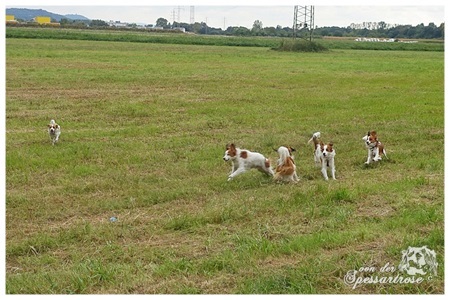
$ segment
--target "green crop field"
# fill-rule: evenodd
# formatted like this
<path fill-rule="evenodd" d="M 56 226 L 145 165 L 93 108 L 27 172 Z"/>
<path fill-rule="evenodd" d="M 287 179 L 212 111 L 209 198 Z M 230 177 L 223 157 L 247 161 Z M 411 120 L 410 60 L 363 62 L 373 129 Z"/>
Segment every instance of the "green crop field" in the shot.
<path fill-rule="evenodd" d="M 293 53 L 273 51 L 266 47 L 233 47 L 99 41 L 6 38 L 6 293 L 11 294 L 100 294 L 104 293 L 227 294 L 423 294 L 444 292 L 444 51 L 385 51 L 336 49 L 321 53 Z M 254 169 L 227 182 L 231 166 L 222 160 L 226 144 L 230 143 L 268 156 L 274 166 L 278 155 L 271 148 L 286 144 L 296 148 L 295 159 L 300 180 L 298 184 L 278 184 Z M 435 251 L 438 265 L 437 274 L 417 275 L 412 283 L 412 276 L 397 270 L 404 249 L 422 246 Z M 315 131 L 321 131 L 324 142 L 333 141 L 336 152 L 336 181 L 326 182 L 314 164 L 312 146 L 306 143 Z M 365 163 L 367 154 L 362 138 L 370 130 L 376 130 L 390 157 L 367 167 Z M 59 142 L 53 147 L 46 131 L 49 120 L 54 118 L 63 128 Z M 403 282 L 373 281 L 388 277 L 403 276 Z M 352 270 L 358 271 L 353 279 L 348 276 Z"/>

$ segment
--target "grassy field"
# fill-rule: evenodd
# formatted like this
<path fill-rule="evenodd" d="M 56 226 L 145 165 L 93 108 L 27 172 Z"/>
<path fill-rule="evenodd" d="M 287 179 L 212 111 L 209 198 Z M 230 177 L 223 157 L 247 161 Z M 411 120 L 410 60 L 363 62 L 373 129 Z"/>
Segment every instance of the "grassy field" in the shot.
<path fill-rule="evenodd" d="M 181 33 L 151 32 L 140 30 L 127 31 L 121 30 L 106 30 L 55 28 L 8 27 L 6 30 L 6 38 L 13 38 L 51 39 L 64 40 L 85 40 L 147 43 L 178 44 L 220 46 L 232 46 L 261 47 L 278 48 L 283 41 L 288 41 L 292 40 L 291 38 L 269 37 L 217 36 L 219 35 L 201 35 Z M 332 49 L 386 50 L 429 51 L 444 51 L 444 40 L 421 40 L 416 43 L 387 42 L 355 42 L 353 37 L 345 37 L 323 38 L 317 37 L 315 41 L 327 48 Z"/>
<path fill-rule="evenodd" d="M 272 51 L 267 48 L 207 46 L 8 38 L 6 44 L 6 288 L 7 294 L 194 293 L 285 294 L 444 293 L 444 52 L 335 50 L 319 54 L 298 54 Z M 347 272 L 365 267 L 380 269 L 388 263 L 397 267 L 405 248 L 425 245 L 437 252 L 438 274 L 418 284 L 362 284 L 354 289 L 343 281 Z M 274 164 L 277 158 L 271 147 L 290 145 L 297 149 L 296 160 L 300 182 L 296 184 L 278 184 L 255 170 L 226 182 L 231 166 L 222 160 L 226 143 L 266 154 Z M 336 151 L 337 181 L 325 182 L 313 161 L 312 146 L 306 144 L 314 131 L 321 131 L 324 141 L 333 140 Z M 371 129 L 377 130 L 390 159 L 365 167 L 366 150 L 361 139 Z M 52 118 L 63 127 L 59 143 L 52 147 L 45 128 Z"/>

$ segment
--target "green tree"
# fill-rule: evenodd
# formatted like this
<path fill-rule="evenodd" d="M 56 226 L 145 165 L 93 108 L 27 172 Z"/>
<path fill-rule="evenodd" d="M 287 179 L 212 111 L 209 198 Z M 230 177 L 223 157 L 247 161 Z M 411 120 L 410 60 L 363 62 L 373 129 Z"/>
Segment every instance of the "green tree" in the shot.
<path fill-rule="evenodd" d="M 68 22 L 70 21 L 66 18 L 62 18 L 59 23 L 60 23 L 61 26 L 64 26 L 69 24 L 72 22 Z"/>
<path fill-rule="evenodd" d="M 264 27 L 264 31 L 265 35 L 272 36 L 276 36 L 277 34 L 277 29 L 274 27 L 266 27 L 265 29 Z"/>
<path fill-rule="evenodd" d="M 191 25 L 191 28 L 192 32 L 196 33 L 200 33 L 202 28 L 202 24 L 198 22 L 195 22 L 195 23 Z"/>
<path fill-rule="evenodd" d="M 169 27 L 169 24 L 167 19 L 163 18 L 158 18 L 156 22 L 156 27 L 160 27 L 165 28 Z"/>
<path fill-rule="evenodd" d="M 93 27 L 107 27 L 108 25 L 108 23 L 102 20 L 91 20 L 89 25 Z"/>
<path fill-rule="evenodd" d="M 252 30 L 251 31 L 253 35 L 258 35 L 262 33 L 263 27 L 263 23 L 259 20 L 255 20 L 253 24 Z"/>
<path fill-rule="evenodd" d="M 243 36 L 249 36 L 251 35 L 251 31 L 247 28 L 242 26 L 238 27 L 233 27 L 232 30 L 232 35 Z"/>

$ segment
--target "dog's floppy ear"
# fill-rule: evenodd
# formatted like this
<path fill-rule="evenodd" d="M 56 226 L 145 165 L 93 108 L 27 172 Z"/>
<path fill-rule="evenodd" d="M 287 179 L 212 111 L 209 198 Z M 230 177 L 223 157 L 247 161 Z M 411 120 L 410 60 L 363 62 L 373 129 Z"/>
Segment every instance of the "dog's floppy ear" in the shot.
<path fill-rule="evenodd" d="M 235 149 L 235 144 L 233 143 L 229 144 L 227 144 L 226 148 L 227 150 L 231 149 Z"/>
<path fill-rule="evenodd" d="M 291 147 L 287 147 L 289 148 L 291 152 L 295 152 L 297 150 Z"/>

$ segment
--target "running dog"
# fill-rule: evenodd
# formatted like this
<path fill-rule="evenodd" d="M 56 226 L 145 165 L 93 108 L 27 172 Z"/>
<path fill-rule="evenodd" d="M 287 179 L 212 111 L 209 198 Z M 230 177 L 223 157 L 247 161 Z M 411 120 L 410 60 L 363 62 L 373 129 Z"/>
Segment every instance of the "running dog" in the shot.
<path fill-rule="evenodd" d="M 59 125 L 52 119 L 48 125 L 48 133 L 53 146 L 57 142 L 58 142 L 60 134 L 61 134 L 61 129 Z"/>
<path fill-rule="evenodd" d="M 232 171 L 228 177 L 228 181 L 232 180 L 236 176 L 254 168 L 270 176 L 274 175 L 273 171 L 270 166 L 270 160 L 265 157 L 261 154 L 256 152 L 252 152 L 248 150 L 238 148 L 237 149 L 233 143 L 227 145 L 226 148 L 225 154 L 223 158 L 224 161 L 231 161 L 232 165 Z"/>
<path fill-rule="evenodd" d="M 384 154 L 385 158 L 387 159 L 386 151 L 384 145 L 379 140 L 378 142 L 377 132 L 375 131 L 369 131 L 366 136 L 365 135 L 362 139 L 365 143 L 366 147 L 368 150 L 368 156 L 367 160 L 364 164 L 369 164 L 373 161 L 378 161 L 382 160 L 381 154 Z"/>

